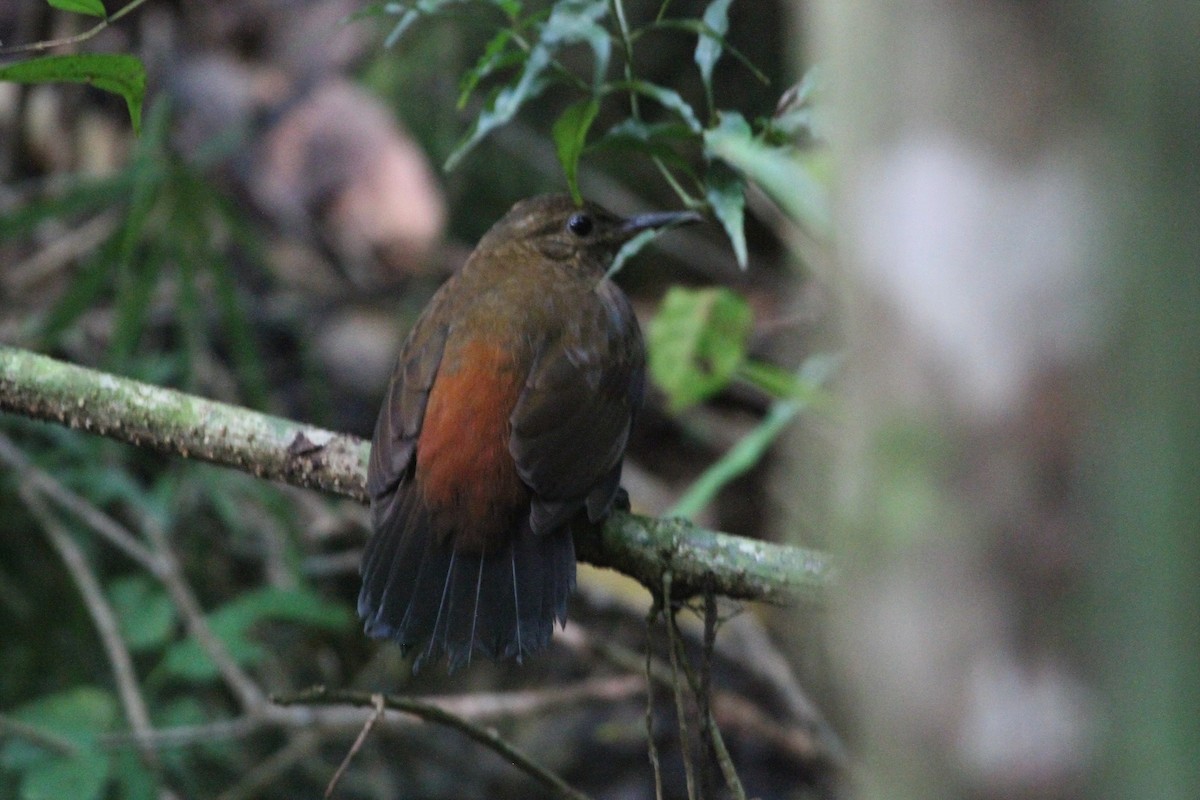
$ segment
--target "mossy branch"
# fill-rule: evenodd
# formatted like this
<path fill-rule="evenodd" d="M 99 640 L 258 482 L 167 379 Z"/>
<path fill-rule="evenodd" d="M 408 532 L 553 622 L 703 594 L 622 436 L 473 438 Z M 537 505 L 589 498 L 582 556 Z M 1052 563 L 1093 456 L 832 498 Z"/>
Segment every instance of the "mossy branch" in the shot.
<path fill-rule="evenodd" d="M 322 490 L 366 503 L 365 476 L 370 443 L 359 438 L 81 367 L 15 348 L 0 347 L 0 410 L 85 430 L 142 447 L 241 469 L 260 477 Z M 825 554 L 700 529 L 685 520 L 652 518 L 615 512 L 602 530 L 576 534 L 577 553 L 582 560 L 626 573 L 660 595 L 663 575 L 670 572 L 673 596 L 686 597 L 710 591 L 733 598 L 780 601 L 795 598 L 817 601 L 831 578 L 831 561 Z"/>

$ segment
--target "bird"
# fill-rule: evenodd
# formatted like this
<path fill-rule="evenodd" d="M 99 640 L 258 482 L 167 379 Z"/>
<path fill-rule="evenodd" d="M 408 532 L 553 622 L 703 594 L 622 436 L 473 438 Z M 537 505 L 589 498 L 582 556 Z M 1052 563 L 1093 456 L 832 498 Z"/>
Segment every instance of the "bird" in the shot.
<path fill-rule="evenodd" d="M 555 624 L 564 625 L 577 573 L 572 528 L 602 523 L 618 499 L 624 452 L 644 393 L 646 361 L 642 335 L 629 300 L 607 274 L 620 247 L 639 233 L 701 219 L 694 211 L 659 212 L 620 217 L 594 203 L 554 193 L 520 201 L 483 236 L 465 264 L 438 289 L 407 335 L 386 390 L 372 439 L 367 479 L 372 531 L 362 556 L 358 610 L 368 637 L 395 640 L 405 655 L 414 654 L 413 671 L 444 656 L 451 672 L 470 664 L 475 655 L 520 661 L 549 644 Z"/>

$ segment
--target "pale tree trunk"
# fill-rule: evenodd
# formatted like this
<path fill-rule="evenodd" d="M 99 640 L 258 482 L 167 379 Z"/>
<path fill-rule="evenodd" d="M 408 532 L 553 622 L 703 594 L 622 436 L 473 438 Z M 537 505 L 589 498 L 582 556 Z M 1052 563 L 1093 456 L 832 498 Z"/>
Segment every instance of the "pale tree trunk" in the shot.
<path fill-rule="evenodd" d="M 865 797 L 1049 797 L 1192 798 L 1200 786 L 1200 144 L 1200 3 L 1190 0 L 1157 3 L 919 2 L 821 0 L 801 5 L 826 74 L 839 181 L 837 219 L 849 335 L 845 445 L 835 499 L 845 577 L 829 613 L 837 677 L 846 684 L 859 764 L 853 788 Z"/>

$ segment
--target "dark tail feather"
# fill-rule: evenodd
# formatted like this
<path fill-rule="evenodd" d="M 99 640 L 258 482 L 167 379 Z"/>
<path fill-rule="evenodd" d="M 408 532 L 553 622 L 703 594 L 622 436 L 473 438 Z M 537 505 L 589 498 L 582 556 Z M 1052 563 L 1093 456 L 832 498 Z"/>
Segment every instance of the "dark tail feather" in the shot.
<path fill-rule="evenodd" d="M 575 583 L 575 561 L 572 537 L 567 529 L 537 536 L 525 522 L 513 540 L 496 552 L 481 556 L 454 551 L 451 546 L 440 546 L 432 534 L 427 510 L 414 492 L 400 492 L 375 509 L 375 534 L 368 543 L 362 564 L 363 583 L 357 606 L 368 636 L 395 639 L 404 652 L 418 651 L 413 670 L 445 652 L 451 671 L 468 664 L 476 653 L 492 658 L 522 657 L 548 645 L 555 621 L 565 623 L 567 599 Z"/>

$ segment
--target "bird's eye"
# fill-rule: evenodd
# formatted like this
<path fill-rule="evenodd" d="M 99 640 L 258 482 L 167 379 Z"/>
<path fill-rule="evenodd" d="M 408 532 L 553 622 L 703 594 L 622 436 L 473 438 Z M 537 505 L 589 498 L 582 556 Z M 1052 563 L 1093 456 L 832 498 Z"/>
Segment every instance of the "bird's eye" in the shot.
<path fill-rule="evenodd" d="M 580 212 L 571 215 L 567 222 L 567 228 L 575 235 L 581 237 L 587 236 L 593 229 L 593 221 L 591 217 L 584 213 Z"/>

